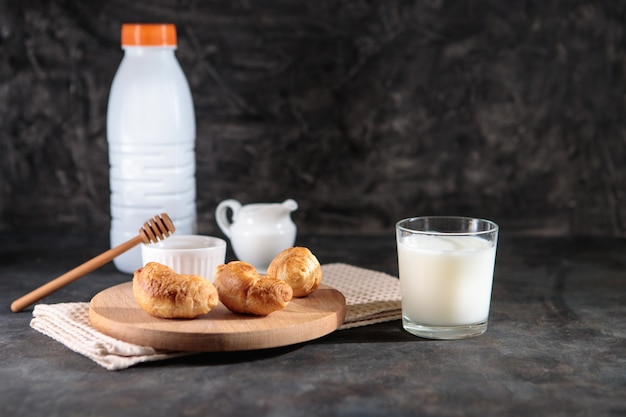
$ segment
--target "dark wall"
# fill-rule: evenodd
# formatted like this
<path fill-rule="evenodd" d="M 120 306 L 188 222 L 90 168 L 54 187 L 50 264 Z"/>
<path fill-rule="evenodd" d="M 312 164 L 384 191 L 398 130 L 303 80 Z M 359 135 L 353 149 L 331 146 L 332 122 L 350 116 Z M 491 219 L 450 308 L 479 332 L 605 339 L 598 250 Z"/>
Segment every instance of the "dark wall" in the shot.
<path fill-rule="evenodd" d="M 394 222 L 403 217 L 428 214 L 456 214 L 492 218 L 508 232 L 559 235 L 604 234 L 626 236 L 626 113 L 625 102 L 626 2 L 614 1 L 307 1 L 280 0 L 258 1 L 34 1 L 4 0 L 0 4 L 0 230 L 80 230 L 96 226 L 109 228 L 108 162 L 105 123 L 109 87 L 123 54 L 118 43 L 122 22 L 174 22 L 180 35 L 177 56 L 189 80 L 196 108 L 198 209 L 200 233 L 216 233 L 213 211 L 220 200 L 233 197 L 245 203 L 295 198 L 301 205 L 295 219 L 302 233 L 392 233 Z"/>

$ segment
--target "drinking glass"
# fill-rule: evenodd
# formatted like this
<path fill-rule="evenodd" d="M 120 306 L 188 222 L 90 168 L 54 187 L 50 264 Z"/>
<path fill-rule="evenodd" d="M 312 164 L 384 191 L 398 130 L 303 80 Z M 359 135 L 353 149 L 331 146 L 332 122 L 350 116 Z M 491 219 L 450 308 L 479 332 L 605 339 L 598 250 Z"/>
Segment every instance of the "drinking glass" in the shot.
<path fill-rule="evenodd" d="M 403 328 L 410 333 L 422 337 L 434 339 L 458 339 L 476 336 L 484 333 L 487 329 L 491 298 L 499 226 L 490 220 L 467 217 L 449 216 L 426 216 L 403 219 L 396 224 L 396 232 L 402 311 Z"/>

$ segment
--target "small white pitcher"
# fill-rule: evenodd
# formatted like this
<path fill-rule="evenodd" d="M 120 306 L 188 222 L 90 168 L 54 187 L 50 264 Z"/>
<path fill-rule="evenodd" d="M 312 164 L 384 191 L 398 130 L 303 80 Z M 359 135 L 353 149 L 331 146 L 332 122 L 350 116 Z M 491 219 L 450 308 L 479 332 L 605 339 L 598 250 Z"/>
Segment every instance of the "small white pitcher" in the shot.
<path fill-rule="evenodd" d="M 217 224 L 225 235 L 230 239 L 235 254 L 239 260 L 249 263 L 255 267 L 259 273 L 265 273 L 270 263 L 279 252 L 294 245 L 296 237 L 297 228 L 291 218 L 290 213 L 298 209 L 298 203 L 291 198 L 281 203 L 259 203 L 244 205 L 233 199 L 228 199 L 218 204 L 215 215 Z M 229 221 L 228 214 L 229 208 L 232 212 L 232 221 Z"/>

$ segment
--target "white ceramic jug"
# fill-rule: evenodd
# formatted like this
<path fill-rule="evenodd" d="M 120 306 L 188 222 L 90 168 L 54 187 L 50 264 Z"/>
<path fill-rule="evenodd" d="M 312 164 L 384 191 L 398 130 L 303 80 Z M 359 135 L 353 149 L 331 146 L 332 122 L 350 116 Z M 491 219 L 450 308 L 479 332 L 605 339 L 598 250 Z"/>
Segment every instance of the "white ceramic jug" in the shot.
<path fill-rule="evenodd" d="M 265 273 L 272 260 L 279 252 L 294 245 L 296 237 L 297 228 L 291 218 L 290 213 L 298 209 L 298 203 L 291 198 L 281 203 L 258 203 L 243 205 L 236 200 L 230 199 L 221 202 L 216 209 L 216 221 L 221 230 L 230 240 L 235 254 L 239 260 L 249 263 L 255 267 L 259 273 Z M 232 213 L 230 222 L 228 215 L 229 209 Z"/>

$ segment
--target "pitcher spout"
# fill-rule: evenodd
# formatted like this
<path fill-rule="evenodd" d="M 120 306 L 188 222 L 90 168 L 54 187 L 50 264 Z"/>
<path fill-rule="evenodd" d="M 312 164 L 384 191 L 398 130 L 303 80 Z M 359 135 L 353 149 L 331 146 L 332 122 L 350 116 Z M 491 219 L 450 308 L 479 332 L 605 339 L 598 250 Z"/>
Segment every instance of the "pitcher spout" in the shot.
<path fill-rule="evenodd" d="M 281 203 L 282 206 L 290 212 L 296 211 L 298 209 L 298 205 L 296 201 L 292 199 L 287 199 Z"/>
<path fill-rule="evenodd" d="M 290 219 L 290 213 L 297 210 L 298 206 L 297 202 L 292 199 L 287 199 L 281 203 L 277 203 L 263 204 L 259 205 L 258 210 L 256 213 L 259 220 L 264 219 L 268 221 L 279 222 L 285 220 Z"/>

